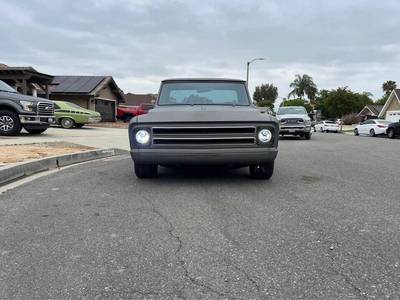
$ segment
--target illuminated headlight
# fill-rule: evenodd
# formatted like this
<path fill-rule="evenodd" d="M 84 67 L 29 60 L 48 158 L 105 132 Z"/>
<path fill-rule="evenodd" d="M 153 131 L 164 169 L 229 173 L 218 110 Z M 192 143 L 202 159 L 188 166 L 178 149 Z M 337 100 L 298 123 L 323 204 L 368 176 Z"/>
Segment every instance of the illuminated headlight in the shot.
<path fill-rule="evenodd" d="M 21 100 L 23 101 L 19 101 L 20 105 L 22 106 L 23 110 L 31 112 L 34 111 L 35 106 L 36 102 L 28 101 Z"/>
<path fill-rule="evenodd" d="M 267 129 L 263 129 L 259 131 L 258 136 L 258 140 L 263 143 L 267 143 L 271 141 L 272 137 L 272 134 L 270 130 Z"/>
<path fill-rule="evenodd" d="M 138 130 L 135 136 L 136 141 L 140 144 L 145 145 L 143 144 L 148 144 L 150 140 L 150 135 L 148 131 L 146 130 Z"/>

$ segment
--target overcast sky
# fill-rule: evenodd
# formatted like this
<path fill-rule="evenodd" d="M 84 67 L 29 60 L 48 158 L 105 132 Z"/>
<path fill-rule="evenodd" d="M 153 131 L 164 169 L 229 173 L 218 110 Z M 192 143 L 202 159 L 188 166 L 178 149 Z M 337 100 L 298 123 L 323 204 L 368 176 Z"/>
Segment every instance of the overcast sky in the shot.
<path fill-rule="evenodd" d="M 245 1 L 241 0 L 213 1 L 147 1 L 143 0 L 53 1 L 11 1 L 0 0 L 1 15 L 0 22 L 0 62 L 14 66 L 32 66 L 41 72 L 57 75 L 112 75 L 125 92 L 144 93 L 157 92 L 160 79 L 172 77 L 216 77 L 245 78 L 246 60 L 255 57 L 265 57 L 267 61 L 259 61 L 251 65 L 250 82 L 251 92 L 255 85 L 268 82 L 279 86 L 279 97 L 286 97 L 295 74 L 306 73 L 313 77 L 319 88 L 331 89 L 340 86 L 347 86 L 356 91 L 370 91 L 376 99 L 382 95 L 381 86 L 384 80 L 399 80 L 400 60 L 400 43 L 397 36 L 400 25 L 400 1 L 394 0 L 376 1 L 359 0 L 311 1 Z"/>

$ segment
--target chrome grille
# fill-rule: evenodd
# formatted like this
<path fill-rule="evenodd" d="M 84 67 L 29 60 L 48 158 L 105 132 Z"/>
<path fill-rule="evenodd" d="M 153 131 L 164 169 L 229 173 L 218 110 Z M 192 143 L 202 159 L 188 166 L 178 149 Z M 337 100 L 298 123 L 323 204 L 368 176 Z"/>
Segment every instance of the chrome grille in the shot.
<path fill-rule="evenodd" d="M 281 124 L 303 124 L 304 122 L 304 120 L 303 119 L 295 118 L 288 118 L 284 119 L 281 119 Z"/>
<path fill-rule="evenodd" d="M 256 126 L 182 126 L 172 127 L 168 126 L 169 127 L 152 127 L 152 144 L 161 146 L 163 145 L 167 146 L 202 145 L 206 146 L 209 145 L 239 145 L 237 146 L 246 145 L 252 145 L 256 144 Z"/>
<path fill-rule="evenodd" d="M 45 102 L 39 102 L 38 105 L 37 111 L 38 115 L 54 115 L 54 105 L 53 103 Z"/>

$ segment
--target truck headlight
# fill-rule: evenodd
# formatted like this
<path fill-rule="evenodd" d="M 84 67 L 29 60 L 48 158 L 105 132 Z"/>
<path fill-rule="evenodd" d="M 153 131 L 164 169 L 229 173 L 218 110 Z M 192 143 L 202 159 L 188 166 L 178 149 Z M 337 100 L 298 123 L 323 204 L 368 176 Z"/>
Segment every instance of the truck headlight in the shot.
<path fill-rule="evenodd" d="M 270 130 L 267 129 L 263 129 L 259 131 L 258 136 L 258 140 L 263 143 L 267 143 L 271 141 L 272 137 L 272 134 Z"/>
<path fill-rule="evenodd" d="M 144 129 L 137 131 L 135 137 L 136 141 L 140 144 L 144 145 L 149 143 L 150 139 L 150 133 L 146 130 L 142 130 Z"/>
<path fill-rule="evenodd" d="M 30 101 L 21 100 L 20 102 L 19 100 L 20 105 L 22 106 L 23 110 L 31 112 L 34 111 L 36 102 Z"/>

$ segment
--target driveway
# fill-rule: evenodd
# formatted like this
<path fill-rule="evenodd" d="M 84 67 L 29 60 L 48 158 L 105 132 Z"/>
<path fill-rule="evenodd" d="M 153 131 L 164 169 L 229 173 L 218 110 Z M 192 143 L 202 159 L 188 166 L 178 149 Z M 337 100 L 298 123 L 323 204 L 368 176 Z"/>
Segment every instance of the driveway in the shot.
<path fill-rule="evenodd" d="M 0 195 L 0 298 L 104 298 L 191 299 L 322 298 L 400 298 L 400 211 L 399 160 L 400 140 L 378 139 L 336 134 L 314 134 L 311 141 L 286 138 L 282 140 L 275 173 L 271 181 L 257 181 L 249 179 L 247 169 L 229 170 L 206 169 L 194 171 L 161 170 L 159 179 L 139 180 L 134 177 L 130 157 L 123 157 L 98 161 L 69 168 L 35 180 Z"/>
<path fill-rule="evenodd" d="M 31 135 L 23 131 L 20 136 L 8 137 L 1 136 L 0 141 L 0 145 L 36 143 L 51 142 L 56 142 L 60 141 L 80 144 L 82 145 L 99 148 L 118 148 L 126 150 L 129 150 L 128 131 L 127 129 L 106 128 L 94 127 L 85 127 L 81 129 L 65 129 L 58 127 L 51 127 L 44 133 L 40 135 Z"/>

